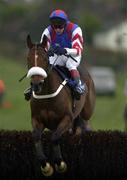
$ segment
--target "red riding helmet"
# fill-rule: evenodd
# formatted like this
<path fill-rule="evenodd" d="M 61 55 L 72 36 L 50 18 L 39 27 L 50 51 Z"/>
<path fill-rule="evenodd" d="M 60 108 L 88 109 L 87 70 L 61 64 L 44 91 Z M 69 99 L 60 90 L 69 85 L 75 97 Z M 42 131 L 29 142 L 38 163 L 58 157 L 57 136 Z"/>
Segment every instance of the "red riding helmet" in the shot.
<path fill-rule="evenodd" d="M 67 15 L 63 10 L 57 9 L 58 10 L 54 10 L 50 15 L 49 18 L 52 24 L 60 24 L 58 25 L 66 24 L 66 23 L 68 20 L 68 16 Z"/>

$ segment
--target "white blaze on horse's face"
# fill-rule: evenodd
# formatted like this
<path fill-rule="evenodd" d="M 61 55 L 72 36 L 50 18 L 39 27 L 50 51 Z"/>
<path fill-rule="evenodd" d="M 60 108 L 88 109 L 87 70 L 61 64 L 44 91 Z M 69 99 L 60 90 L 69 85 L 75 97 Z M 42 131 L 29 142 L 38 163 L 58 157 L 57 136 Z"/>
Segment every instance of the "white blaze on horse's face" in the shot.
<path fill-rule="evenodd" d="M 38 56 L 36 48 L 37 49 L 36 45 L 35 48 L 36 46 L 35 50 L 34 61 L 34 67 L 33 67 L 28 70 L 27 77 L 30 78 L 33 76 L 39 75 L 37 76 L 42 76 L 43 81 L 47 76 L 47 73 L 46 72 L 43 68 L 38 66 Z"/>
<path fill-rule="evenodd" d="M 38 56 L 35 52 L 35 66 L 37 66 L 37 60 Z"/>

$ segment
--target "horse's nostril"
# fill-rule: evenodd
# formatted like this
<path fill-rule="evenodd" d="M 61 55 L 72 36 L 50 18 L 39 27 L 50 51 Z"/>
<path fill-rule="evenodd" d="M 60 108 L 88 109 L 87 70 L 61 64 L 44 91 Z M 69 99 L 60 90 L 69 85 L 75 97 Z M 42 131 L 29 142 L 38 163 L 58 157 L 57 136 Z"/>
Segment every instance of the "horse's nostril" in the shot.
<path fill-rule="evenodd" d="M 44 82 L 39 82 L 39 86 L 41 86 L 43 83 Z"/>
<path fill-rule="evenodd" d="M 34 91 L 37 92 L 41 92 L 42 88 L 42 82 L 38 82 L 38 83 L 31 82 L 31 86 Z"/>

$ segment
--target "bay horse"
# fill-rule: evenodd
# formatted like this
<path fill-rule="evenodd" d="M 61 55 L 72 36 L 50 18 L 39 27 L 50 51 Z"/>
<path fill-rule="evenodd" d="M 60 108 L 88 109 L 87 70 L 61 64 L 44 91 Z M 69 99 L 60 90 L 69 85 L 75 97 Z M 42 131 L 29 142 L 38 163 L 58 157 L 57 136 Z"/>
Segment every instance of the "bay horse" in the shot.
<path fill-rule="evenodd" d="M 63 159 L 62 155 L 59 141 L 63 134 L 67 132 L 76 124 L 77 124 L 75 130 L 75 134 L 80 132 L 79 129 L 81 129 L 80 124 L 82 123 L 77 123 L 80 118 L 84 120 L 82 121 L 87 123 L 91 117 L 93 113 L 95 104 L 95 90 L 93 81 L 88 71 L 84 68 L 81 74 L 82 79 L 84 80 L 87 86 L 87 93 L 83 94 L 79 100 L 75 100 L 75 107 L 73 108 L 74 101 L 72 95 L 70 88 L 67 85 L 66 79 L 63 81 L 62 79 L 56 71 L 49 63 L 48 57 L 47 53 L 45 49 L 47 42 L 47 38 L 48 37 L 44 36 L 42 43 L 33 43 L 29 34 L 27 37 L 27 44 L 29 51 L 28 50 L 27 60 L 28 70 L 27 77 L 31 79 L 30 81 L 32 85 L 32 95 L 30 100 L 31 114 L 32 124 L 33 130 L 33 134 L 35 141 L 35 145 L 38 159 L 41 164 L 41 168 L 42 172 L 45 176 L 50 176 L 53 172 L 53 168 L 47 158 L 44 152 L 44 148 L 42 144 L 41 138 L 42 134 L 45 128 L 50 129 L 52 132 L 51 141 L 53 145 L 54 160 L 55 166 L 57 171 L 62 172 L 66 171 L 67 165 Z"/>

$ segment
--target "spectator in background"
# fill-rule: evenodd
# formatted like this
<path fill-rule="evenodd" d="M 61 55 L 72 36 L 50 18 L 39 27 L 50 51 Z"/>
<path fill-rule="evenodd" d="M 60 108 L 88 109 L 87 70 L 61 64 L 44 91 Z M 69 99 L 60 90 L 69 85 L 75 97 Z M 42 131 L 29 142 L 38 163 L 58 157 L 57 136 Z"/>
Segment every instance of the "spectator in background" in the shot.
<path fill-rule="evenodd" d="M 3 81 L 3 80 L 0 79 L 0 107 L 4 106 L 3 105 L 5 94 L 5 85 Z"/>

